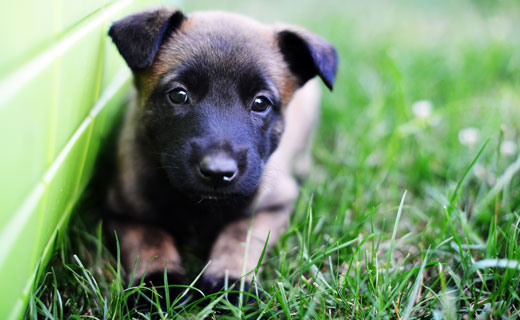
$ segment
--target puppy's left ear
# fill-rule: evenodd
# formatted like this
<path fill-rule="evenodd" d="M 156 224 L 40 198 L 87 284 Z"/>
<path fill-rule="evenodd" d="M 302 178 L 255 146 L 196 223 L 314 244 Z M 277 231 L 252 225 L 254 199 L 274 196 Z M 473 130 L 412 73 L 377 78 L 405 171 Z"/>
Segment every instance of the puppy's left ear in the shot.
<path fill-rule="evenodd" d="M 300 81 L 300 85 L 302 85 L 312 78 L 317 75 L 321 78 L 327 87 L 332 90 L 337 69 L 338 58 L 335 48 L 328 42 L 317 35 L 311 33 L 306 30 L 295 27 L 285 27 L 277 32 L 277 39 L 281 52 L 291 71 L 297 76 Z"/>
<path fill-rule="evenodd" d="M 135 72 L 142 71 L 151 66 L 162 42 L 178 29 L 187 17 L 180 11 L 170 7 L 163 6 L 134 14 L 126 17 L 113 23 L 108 33 L 117 47 L 129 67 Z"/>

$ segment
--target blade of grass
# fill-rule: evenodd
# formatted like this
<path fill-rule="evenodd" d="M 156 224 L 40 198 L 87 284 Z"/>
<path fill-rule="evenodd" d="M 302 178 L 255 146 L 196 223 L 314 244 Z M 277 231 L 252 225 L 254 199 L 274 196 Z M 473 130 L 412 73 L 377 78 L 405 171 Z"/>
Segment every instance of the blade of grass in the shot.
<path fill-rule="evenodd" d="M 429 248 L 426 253 L 420 268 L 411 293 L 409 295 L 407 305 L 402 317 L 403 320 L 407 320 L 409 319 L 414 307 L 415 303 L 417 300 L 420 286 L 421 286 L 423 279 L 423 275 L 426 264 L 427 264 L 430 252 Z"/>
<path fill-rule="evenodd" d="M 395 242 L 396 234 L 397 236 L 397 231 L 401 216 L 404 203 L 406 197 L 407 191 L 405 190 L 401 199 L 397 214 L 395 221 L 392 235 L 388 254 L 385 275 L 385 281 L 388 285 L 389 279 L 389 272 L 390 266 L 392 259 L 392 255 Z"/>
<path fill-rule="evenodd" d="M 284 283 L 278 282 L 277 283 L 277 289 L 276 295 L 283 311 L 287 319 L 292 319 L 290 311 L 290 308 L 283 284 Z"/>
<path fill-rule="evenodd" d="M 470 164 L 466 169 L 464 173 L 457 183 L 456 187 L 449 201 L 450 210 L 453 210 L 454 207 L 458 201 L 459 198 L 461 193 L 462 184 L 465 180 L 466 177 L 478 160 L 485 149 L 490 140 L 488 139 L 487 139 L 482 146 L 479 151 Z"/>

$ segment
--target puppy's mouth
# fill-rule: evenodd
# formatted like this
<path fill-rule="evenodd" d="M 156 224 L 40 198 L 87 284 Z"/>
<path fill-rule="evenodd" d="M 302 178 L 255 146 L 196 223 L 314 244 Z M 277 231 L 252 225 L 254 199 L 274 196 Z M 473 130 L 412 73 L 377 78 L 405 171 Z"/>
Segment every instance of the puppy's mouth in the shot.
<path fill-rule="evenodd" d="M 202 201 L 203 200 L 215 201 L 224 200 L 232 197 L 231 195 L 213 194 L 205 193 L 201 193 L 203 194 L 198 194 Z"/>
<path fill-rule="evenodd" d="M 236 193 L 232 192 L 229 190 L 220 190 L 217 188 L 213 189 L 207 188 L 201 189 L 195 189 L 183 190 L 183 192 L 186 196 L 195 200 L 214 201 L 218 201 L 230 199 L 241 196 Z"/>
<path fill-rule="evenodd" d="M 198 202 L 204 201 L 205 202 L 223 202 L 234 201 L 250 197 L 252 195 L 249 193 L 241 193 L 237 190 L 233 189 L 225 189 L 225 190 L 217 188 L 203 188 L 199 189 L 183 190 L 184 195 L 192 199 L 193 201 Z"/>

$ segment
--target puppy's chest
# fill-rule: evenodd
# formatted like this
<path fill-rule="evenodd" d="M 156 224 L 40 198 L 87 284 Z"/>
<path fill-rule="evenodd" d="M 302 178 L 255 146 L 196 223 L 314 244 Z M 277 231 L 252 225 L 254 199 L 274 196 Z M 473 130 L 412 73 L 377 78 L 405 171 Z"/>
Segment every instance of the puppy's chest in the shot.
<path fill-rule="evenodd" d="M 155 216 L 154 223 L 163 228 L 167 229 L 174 237 L 179 244 L 194 242 L 199 243 L 211 243 L 224 226 L 235 221 L 246 218 L 251 214 L 250 206 L 248 199 L 228 201 L 202 200 L 194 201 L 185 199 L 182 195 L 177 195 L 168 202 L 168 206 L 158 209 L 159 214 Z"/>

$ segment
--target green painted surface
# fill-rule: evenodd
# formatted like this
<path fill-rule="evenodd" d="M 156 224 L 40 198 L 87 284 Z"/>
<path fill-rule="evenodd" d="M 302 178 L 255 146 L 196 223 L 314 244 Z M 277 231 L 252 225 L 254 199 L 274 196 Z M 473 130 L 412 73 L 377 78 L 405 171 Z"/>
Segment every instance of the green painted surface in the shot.
<path fill-rule="evenodd" d="M 3 38 L 3 53 L 0 57 L 0 147 L 6 152 L 0 165 L 0 239 L 2 246 L 0 253 L 0 282 L 2 286 L 2 298 L 0 302 L 0 319 L 17 319 L 21 317 L 34 282 L 52 252 L 56 236 L 65 226 L 74 205 L 90 179 L 97 155 L 115 120 L 122 115 L 122 106 L 127 99 L 131 75 L 106 33 L 111 23 L 118 18 L 155 2 L 146 0 L 113 0 L 75 1 L 57 0 L 46 2 L 34 0 L 23 0 L 17 3 L 3 2 L 0 6 L 0 25 Z"/>
<path fill-rule="evenodd" d="M 3 196 L 0 206 L 0 232 L 5 228 L 8 220 L 12 217 L 12 213 L 19 207 L 32 189 L 39 181 L 49 163 L 46 161 L 47 145 L 53 130 L 51 128 L 51 115 L 47 103 L 52 97 L 52 82 L 54 65 L 50 64 L 31 80 L 26 83 L 25 87 L 19 90 L 7 101 L 0 105 L 0 147 L 7 152 L 0 167 L 0 192 Z M 7 81 L 7 85 L 16 83 Z M 41 105 L 41 101 L 46 101 L 45 105 Z M 2 96 L 5 90 L 1 90 Z"/>
<path fill-rule="evenodd" d="M 20 0 L 15 3 L 8 1 L 0 2 L 0 26 L 5 34 L 2 45 L 10 50 L 4 50 L 0 56 L 0 75 L 4 75 L 15 69 L 20 65 L 29 60 L 36 54 L 57 41 L 81 21 L 101 10 L 105 6 L 111 4 L 115 0 L 91 0 L 87 1 L 77 0 L 56 0 L 48 1 L 26 0 Z"/>

